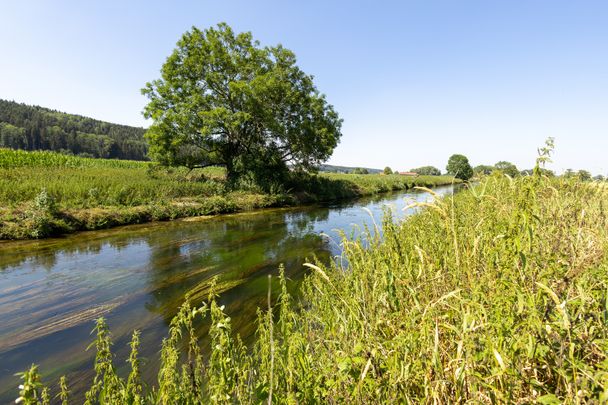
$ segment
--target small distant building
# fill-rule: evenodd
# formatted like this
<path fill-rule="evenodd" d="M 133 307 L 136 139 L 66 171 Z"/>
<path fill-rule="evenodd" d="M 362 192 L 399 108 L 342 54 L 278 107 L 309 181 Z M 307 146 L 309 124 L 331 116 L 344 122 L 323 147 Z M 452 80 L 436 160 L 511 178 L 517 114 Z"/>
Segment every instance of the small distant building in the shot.
<path fill-rule="evenodd" d="M 414 172 L 398 172 L 399 175 L 407 176 L 418 177 L 419 175 L 418 173 Z"/>

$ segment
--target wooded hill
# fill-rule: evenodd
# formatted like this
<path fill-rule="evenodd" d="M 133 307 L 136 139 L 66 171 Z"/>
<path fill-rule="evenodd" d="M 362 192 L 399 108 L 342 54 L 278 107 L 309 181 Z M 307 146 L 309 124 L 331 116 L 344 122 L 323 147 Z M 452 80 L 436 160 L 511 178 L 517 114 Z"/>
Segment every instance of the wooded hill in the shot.
<path fill-rule="evenodd" d="M 32 106 L 20 103 L 0 99 L 0 147 L 28 150 L 49 150 L 88 157 L 140 160 L 146 160 L 147 146 L 144 136 L 145 129 L 131 126 L 110 123 L 78 115 L 69 114 L 37 106 Z"/>

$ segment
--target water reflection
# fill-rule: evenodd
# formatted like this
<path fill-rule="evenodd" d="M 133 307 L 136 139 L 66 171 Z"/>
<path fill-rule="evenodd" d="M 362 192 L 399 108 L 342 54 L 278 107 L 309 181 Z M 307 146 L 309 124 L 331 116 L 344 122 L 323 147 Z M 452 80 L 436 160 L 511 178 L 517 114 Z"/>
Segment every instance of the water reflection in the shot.
<path fill-rule="evenodd" d="M 4 403 L 15 398 L 18 379 L 13 375 L 35 362 L 39 364 L 46 380 L 55 381 L 65 373 L 76 392 L 91 378 L 92 352 L 86 352 L 94 319 L 102 315 L 107 318 L 114 338 L 118 366 L 122 367 L 128 352 L 127 344 L 134 328 L 142 331 L 142 353 L 150 366 L 146 368 L 150 382 L 155 374 L 154 367 L 162 338 L 166 335 L 168 324 L 187 294 L 196 302 L 207 298 L 212 278 L 218 277 L 217 288 L 235 329 L 245 341 L 251 340 L 255 330 L 256 308 L 265 306 L 268 274 L 278 274 L 279 265 L 284 264 L 291 289 L 298 285 L 304 274 L 302 263 L 314 256 L 326 262 L 340 253 L 339 237 L 335 229 L 351 230 L 353 225 L 371 224 L 371 217 L 361 207 L 369 209 L 378 223 L 387 204 L 394 207 L 397 214 L 403 216 L 400 208 L 406 205 L 404 198 L 427 199 L 427 195 L 420 193 L 401 193 L 374 197 L 344 204 L 233 215 L 198 221 L 186 221 L 132 226 L 118 229 L 85 233 L 43 241 L 0 243 L 0 402 Z M 323 237 L 323 233 L 330 235 L 331 239 Z M 441 193 L 451 192 L 446 187 Z"/>
<path fill-rule="evenodd" d="M 91 338 L 92 320 L 102 315 L 108 318 L 119 354 L 126 354 L 126 344 L 132 329 L 141 329 L 146 341 L 144 356 L 153 360 L 170 321 L 188 293 L 197 302 L 207 298 L 212 277 L 218 276 L 217 289 L 223 292 L 220 299 L 232 316 L 234 328 L 246 339 L 253 335 L 256 307 L 263 305 L 267 282 L 267 274 L 276 274 L 280 263 L 284 263 L 288 277 L 297 282 L 303 274 L 302 263 L 313 254 L 327 260 L 330 254 L 325 241 L 318 235 L 309 233 L 305 221 L 321 221 L 327 218 L 327 210 L 311 210 L 310 215 L 279 210 L 256 215 L 241 215 L 197 222 L 181 222 L 126 228 L 109 232 L 82 234 L 60 239 L 30 243 L 3 244 L 0 248 L 0 359 L 0 391 L 4 394 L 18 385 L 14 373 L 37 361 L 46 376 L 57 378 L 61 373 L 88 370 L 92 353 L 83 351 Z M 294 227 L 287 226 L 295 219 L 301 224 Z"/>

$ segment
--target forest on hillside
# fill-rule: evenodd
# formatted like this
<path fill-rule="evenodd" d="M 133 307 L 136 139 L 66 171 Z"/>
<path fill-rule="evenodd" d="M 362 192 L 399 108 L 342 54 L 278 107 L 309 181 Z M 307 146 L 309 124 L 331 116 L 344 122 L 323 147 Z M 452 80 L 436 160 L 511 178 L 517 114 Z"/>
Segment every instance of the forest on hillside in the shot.
<path fill-rule="evenodd" d="M 131 126 L 115 124 L 77 115 L 69 114 L 37 106 L 30 106 L 25 104 L 0 99 L 0 147 L 27 150 L 49 150 L 88 157 L 140 160 L 147 160 L 147 145 L 144 137 L 145 129 Z"/>

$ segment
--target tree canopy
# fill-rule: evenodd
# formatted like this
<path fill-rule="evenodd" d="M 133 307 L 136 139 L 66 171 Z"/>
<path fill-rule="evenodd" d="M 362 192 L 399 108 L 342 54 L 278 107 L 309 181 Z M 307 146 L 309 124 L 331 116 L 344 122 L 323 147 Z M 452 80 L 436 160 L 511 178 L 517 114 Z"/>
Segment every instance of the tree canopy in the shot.
<path fill-rule="evenodd" d="M 495 169 L 499 170 L 505 174 L 509 175 L 511 177 L 515 177 L 521 174 L 520 173 L 520 172 L 514 164 L 510 162 L 506 161 L 499 161 L 494 165 Z"/>
<path fill-rule="evenodd" d="M 582 170 L 575 171 L 571 169 L 566 169 L 562 175 L 563 177 L 568 178 L 573 178 L 575 177 L 582 181 L 588 181 L 592 179 L 592 175 L 589 171 L 581 169 Z"/>
<path fill-rule="evenodd" d="M 433 166 L 424 166 L 422 167 L 416 168 L 409 170 L 412 172 L 416 173 L 420 175 L 441 175 L 441 171 L 435 167 Z"/>
<path fill-rule="evenodd" d="M 342 120 L 314 85 L 312 76 L 305 74 L 297 65 L 294 53 L 280 45 L 262 48 L 249 32 L 236 34 L 227 24 L 202 30 L 194 27 L 183 35 L 173 52 L 162 66 L 160 79 L 148 83 L 142 91 L 150 100 L 144 111 L 145 117 L 153 119 L 153 123 L 146 134 L 152 157 L 167 165 L 182 165 L 192 168 L 213 165 L 226 166 L 228 178 L 234 180 L 248 175 L 255 180 L 281 179 L 291 165 L 295 169 L 314 170 L 317 165 L 330 157 L 340 138 Z"/>
<path fill-rule="evenodd" d="M 590 172 L 586 170 L 580 169 L 582 170 L 578 170 L 577 175 L 578 178 L 582 181 L 588 181 L 592 179 L 592 176 Z"/>
<path fill-rule="evenodd" d="M 468 160 L 468 158 L 463 155 L 459 154 L 454 154 L 449 158 L 448 163 L 446 167 L 447 173 L 456 177 L 465 181 L 470 179 L 473 175 L 473 170 Z"/>
<path fill-rule="evenodd" d="M 495 167 L 494 166 L 486 165 L 477 165 L 473 170 L 474 174 L 479 175 L 481 174 L 486 175 L 490 175 L 495 169 Z"/>
<path fill-rule="evenodd" d="M 393 174 L 393 173 L 392 169 L 388 166 L 386 166 L 383 171 L 384 174 L 387 175 Z"/>

